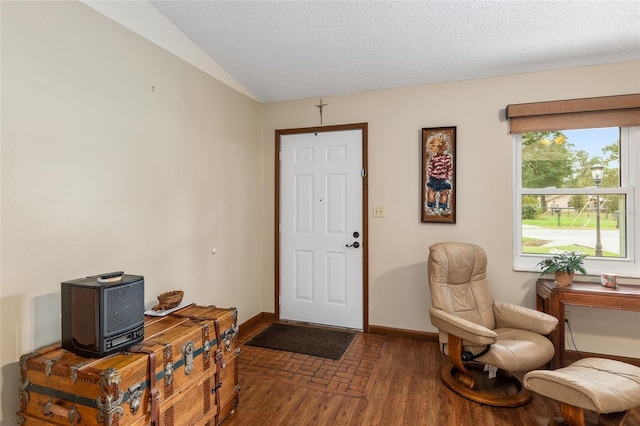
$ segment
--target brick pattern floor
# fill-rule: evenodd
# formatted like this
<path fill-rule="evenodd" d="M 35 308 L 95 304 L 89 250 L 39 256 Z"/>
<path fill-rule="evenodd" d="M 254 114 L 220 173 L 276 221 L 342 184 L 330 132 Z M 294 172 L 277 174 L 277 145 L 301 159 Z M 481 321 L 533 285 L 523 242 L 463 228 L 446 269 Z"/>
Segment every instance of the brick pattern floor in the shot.
<path fill-rule="evenodd" d="M 370 389 L 374 384 L 380 359 L 386 348 L 386 336 L 357 333 L 340 360 L 336 361 L 306 355 L 242 345 L 238 363 L 239 374 L 249 375 L 271 379 L 325 391 L 366 398 Z M 242 344 L 262 330 L 257 330 L 250 336 L 243 336 Z"/>

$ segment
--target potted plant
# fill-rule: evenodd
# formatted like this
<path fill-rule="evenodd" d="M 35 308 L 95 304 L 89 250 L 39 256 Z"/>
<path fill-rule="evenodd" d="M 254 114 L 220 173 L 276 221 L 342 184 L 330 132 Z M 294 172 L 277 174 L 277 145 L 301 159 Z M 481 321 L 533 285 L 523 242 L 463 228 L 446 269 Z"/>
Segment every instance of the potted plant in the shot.
<path fill-rule="evenodd" d="M 557 285 L 571 285 L 575 271 L 579 271 L 586 276 L 587 273 L 583 265 L 583 260 L 587 255 L 579 251 L 569 251 L 553 249 L 549 252 L 554 255 L 539 262 L 537 266 L 542 269 L 541 275 L 554 273 Z"/>

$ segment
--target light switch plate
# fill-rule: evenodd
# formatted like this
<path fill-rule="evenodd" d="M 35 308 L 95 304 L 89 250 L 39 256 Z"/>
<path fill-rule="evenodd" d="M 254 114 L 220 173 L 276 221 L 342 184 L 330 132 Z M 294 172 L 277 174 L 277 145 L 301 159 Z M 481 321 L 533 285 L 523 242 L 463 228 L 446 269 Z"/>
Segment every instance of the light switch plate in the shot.
<path fill-rule="evenodd" d="M 385 217 L 384 208 L 383 206 L 374 206 L 373 209 L 373 217 L 377 217 L 380 218 Z"/>

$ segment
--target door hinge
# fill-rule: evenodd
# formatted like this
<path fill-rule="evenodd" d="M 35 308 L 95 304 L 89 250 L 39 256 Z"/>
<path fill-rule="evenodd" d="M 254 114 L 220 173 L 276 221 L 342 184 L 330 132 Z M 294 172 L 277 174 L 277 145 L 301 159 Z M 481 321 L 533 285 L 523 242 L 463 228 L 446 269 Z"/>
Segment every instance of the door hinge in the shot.
<path fill-rule="evenodd" d="M 283 151 L 279 150 L 278 155 L 279 158 L 278 158 L 280 162 L 282 159 L 282 152 Z"/>
<path fill-rule="evenodd" d="M 363 168 L 361 171 L 361 177 L 364 178 L 365 178 L 367 173 L 366 171 L 367 170 Z"/>

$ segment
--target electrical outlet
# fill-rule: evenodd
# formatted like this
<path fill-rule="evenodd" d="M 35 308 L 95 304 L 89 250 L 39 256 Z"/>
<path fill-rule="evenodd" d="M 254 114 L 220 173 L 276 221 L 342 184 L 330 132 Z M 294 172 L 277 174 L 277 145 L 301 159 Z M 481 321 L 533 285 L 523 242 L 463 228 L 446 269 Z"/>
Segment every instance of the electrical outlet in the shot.
<path fill-rule="evenodd" d="M 564 317 L 565 315 L 565 322 L 569 322 L 570 324 L 571 318 L 571 311 L 565 310 Z"/>
<path fill-rule="evenodd" d="M 376 217 L 381 218 L 385 217 L 384 208 L 383 206 L 374 206 L 373 209 L 373 217 Z"/>

